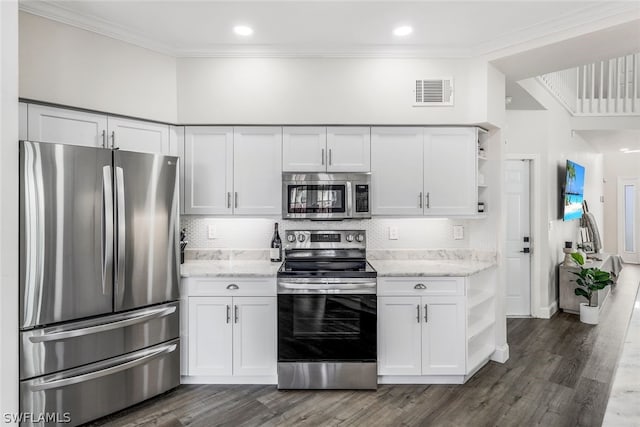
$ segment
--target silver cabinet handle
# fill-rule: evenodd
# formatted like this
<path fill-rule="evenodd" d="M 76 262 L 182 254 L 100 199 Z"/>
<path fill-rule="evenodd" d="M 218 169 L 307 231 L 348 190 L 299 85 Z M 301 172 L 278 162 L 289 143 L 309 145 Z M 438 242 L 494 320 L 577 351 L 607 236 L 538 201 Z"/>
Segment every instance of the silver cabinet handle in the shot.
<path fill-rule="evenodd" d="M 239 313 L 238 306 L 236 305 L 234 305 L 234 323 L 238 323 L 239 319 Z"/>
<path fill-rule="evenodd" d="M 231 193 L 229 192 L 227 192 L 227 208 L 231 208 Z"/>
<path fill-rule="evenodd" d="M 239 289 L 239 286 L 235 284 L 229 284 L 226 288 L 226 289 L 231 290 L 235 290 Z"/>
<path fill-rule="evenodd" d="M 108 367 L 101 370 L 85 373 L 74 376 L 54 380 L 28 385 L 31 392 L 62 388 L 71 385 L 107 376 L 119 372 L 133 368 L 133 367 L 142 365 L 162 355 L 174 352 L 177 348 L 177 344 L 169 344 L 159 348 L 140 353 L 140 357 L 124 363 Z"/>
<path fill-rule="evenodd" d="M 425 289 L 427 288 L 424 284 L 420 283 L 414 286 L 414 289 Z"/>
<path fill-rule="evenodd" d="M 325 148 L 321 149 L 321 165 L 325 165 L 325 149 L 323 149 Z"/>
<path fill-rule="evenodd" d="M 111 148 L 115 149 L 115 131 L 112 131 L 111 135 L 112 143 Z"/>
<path fill-rule="evenodd" d="M 226 305 L 226 323 L 229 324 L 231 319 L 230 306 L 228 305 Z"/>
<path fill-rule="evenodd" d="M 428 191 L 426 194 L 426 208 L 430 208 L 430 194 Z"/>
<path fill-rule="evenodd" d="M 329 165 L 332 165 L 332 149 L 330 149 L 328 150 L 329 156 Z"/>
<path fill-rule="evenodd" d="M 428 306 L 426 303 L 424 306 L 425 311 L 424 318 L 426 324 L 428 321 Z"/>
<path fill-rule="evenodd" d="M 101 135 L 102 137 L 102 147 L 105 148 L 109 148 L 107 147 L 106 134 L 106 130 L 103 130 Z"/>
<path fill-rule="evenodd" d="M 234 192 L 234 207 L 237 208 L 238 208 L 238 192 Z"/>
<path fill-rule="evenodd" d="M 423 194 L 424 193 L 420 192 L 418 197 L 419 201 L 419 208 L 423 208 L 423 204 L 422 200 L 423 198 Z"/>
<path fill-rule="evenodd" d="M 417 323 L 420 323 L 420 306 L 418 303 L 416 306 L 417 311 L 417 315 L 416 317 Z"/>
<path fill-rule="evenodd" d="M 168 316 L 176 311 L 176 306 L 150 310 L 134 315 L 122 316 L 122 320 L 117 320 L 109 322 L 77 328 L 67 329 L 64 327 L 52 328 L 50 332 L 46 332 L 42 335 L 29 337 L 29 341 L 35 343 L 55 341 L 104 332 L 116 329 L 120 329 L 126 327 L 145 322 L 149 320 Z"/>
<path fill-rule="evenodd" d="M 112 269 L 113 259 L 113 216 L 114 212 L 113 205 L 113 190 L 112 183 L 111 166 L 103 166 L 103 185 L 102 189 L 103 195 L 103 212 L 102 221 L 103 221 L 101 237 L 102 265 L 102 270 L 101 274 L 103 294 L 107 293 L 106 285 L 107 283 L 107 273 Z"/>

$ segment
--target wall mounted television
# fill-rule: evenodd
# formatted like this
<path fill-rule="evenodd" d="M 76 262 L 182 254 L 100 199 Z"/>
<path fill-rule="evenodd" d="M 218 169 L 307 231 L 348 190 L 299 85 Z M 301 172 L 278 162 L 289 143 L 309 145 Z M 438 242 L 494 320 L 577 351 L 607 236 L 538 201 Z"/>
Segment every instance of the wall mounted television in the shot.
<path fill-rule="evenodd" d="M 583 213 L 584 188 L 585 174 L 585 168 L 582 166 L 572 161 L 567 160 L 563 196 L 564 201 L 563 202 L 563 220 L 566 221 L 580 219 Z"/>

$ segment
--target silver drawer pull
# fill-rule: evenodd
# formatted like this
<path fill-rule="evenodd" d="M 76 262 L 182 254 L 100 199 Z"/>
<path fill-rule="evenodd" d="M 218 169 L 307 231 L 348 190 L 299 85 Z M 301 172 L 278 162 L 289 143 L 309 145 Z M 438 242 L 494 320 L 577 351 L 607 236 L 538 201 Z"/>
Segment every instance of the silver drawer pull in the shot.
<path fill-rule="evenodd" d="M 425 289 L 427 288 L 424 284 L 420 283 L 414 286 L 414 289 Z"/>
<path fill-rule="evenodd" d="M 239 286 L 235 284 L 229 284 L 226 288 L 226 289 L 231 290 L 235 290 L 239 289 Z"/>

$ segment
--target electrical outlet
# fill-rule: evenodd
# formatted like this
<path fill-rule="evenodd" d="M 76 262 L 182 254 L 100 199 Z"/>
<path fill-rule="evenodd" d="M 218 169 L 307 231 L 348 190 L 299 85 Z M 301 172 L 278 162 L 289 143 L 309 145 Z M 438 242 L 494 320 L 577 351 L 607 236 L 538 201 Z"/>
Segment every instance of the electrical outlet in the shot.
<path fill-rule="evenodd" d="M 216 226 L 211 224 L 207 226 L 207 233 L 208 239 L 216 239 Z"/>
<path fill-rule="evenodd" d="M 460 225 L 454 225 L 453 228 L 453 239 L 456 240 L 460 240 L 464 239 L 464 226 Z"/>
<path fill-rule="evenodd" d="M 397 226 L 390 226 L 389 229 L 389 240 L 398 240 L 399 238 L 398 234 L 398 230 Z"/>

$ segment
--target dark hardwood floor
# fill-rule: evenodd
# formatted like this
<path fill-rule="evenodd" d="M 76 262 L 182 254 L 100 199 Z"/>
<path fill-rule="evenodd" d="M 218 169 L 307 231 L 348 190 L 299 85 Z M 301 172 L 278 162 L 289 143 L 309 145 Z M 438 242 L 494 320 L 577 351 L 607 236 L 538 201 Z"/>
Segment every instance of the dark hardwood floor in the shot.
<path fill-rule="evenodd" d="M 278 391 L 275 386 L 205 385 L 186 385 L 166 394 L 91 424 L 115 426 L 318 426 L 553 426 L 601 426 L 612 380 L 640 279 L 640 267 L 626 266 L 601 315 L 600 325 L 592 326 L 580 323 L 577 316 L 564 313 L 556 314 L 551 320 L 533 319 L 508 319 L 509 361 L 505 364 L 490 362 L 464 385 L 383 385 L 376 391 Z"/>

